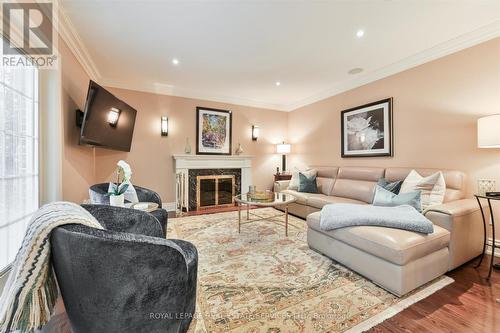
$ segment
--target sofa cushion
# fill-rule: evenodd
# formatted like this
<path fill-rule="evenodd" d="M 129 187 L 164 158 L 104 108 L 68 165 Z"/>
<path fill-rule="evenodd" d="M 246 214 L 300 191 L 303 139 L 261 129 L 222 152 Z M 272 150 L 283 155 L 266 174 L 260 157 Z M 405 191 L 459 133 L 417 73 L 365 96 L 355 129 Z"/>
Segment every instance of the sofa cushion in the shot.
<path fill-rule="evenodd" d="M 423 257 L 448 246 L 450 238 L 450 234 L 447 230 L 434 224 L 434 232 L 427 235 L 399 229 L 371 226 L 362 226 L 348 227 L 329 231 L 325 231 L 320 228 L 320 212 L 309 214 L 307 218 L 308 227 L 366 252 L 398 265 L 404 265 L 412 261 Z"/>
<path fill-rule="evenodd" d="M 401 180 L 392 182 L 388 182 L 385 178 L 380 178 L 378 182 L 377 183 L 378 186 L 380 186 L 386 190 L 387 190 L 395 194 L 399 194 L 403 181 Z"/>
<path fill-rule="evenodd" d="M 373 199 L 376 182 L 372 182 L 359 180 L 341 179 L 336 179 L 332 192 L 332 195 L 352 199 L 362 201 L 366 203 L 371 203 Z"/>
<path fill-rule="evenodd" d="M 314 166 L 311 166 L 311 169 L 315 169 L 317 172 L 317 177 L 327 178 L 334 179 L 337 177 L 338 172 L 339 168 L 337 167 Z"/>
<path fill-rule="evenodd" d="M 300 182 L 300 179 L 299 174 L 301 173 L 308 178 L 312 177 L 317 175 L 317 171 L 314 169 L 309 169 L 302 171 L 298 170 L 300 169 L 295 168 L 292 172 L 292 176 L 289 182 L 288 189 L 293 190 L 298 190 Z"/>
<path fill-rule="evenodd" d="M 421 196 L 421 192 L 417 191 L 405 193 L 396 194 L 384 188 L 377 184 L 373 201 L 373 206 L 379 206 L 392 207 L 404 205 L 409 205 L 413 207 L 420 212 L 422 211 Z"/>
<path fill-rule="evenodd" d="M 318 191 L 326 195 L 331 195 L 334 183 L 334 178 L 318 177 L 316 179 L 318 187 Z"/>
<path fill-rule="evenodd" d="M 282 193 L 284 193 L 292 195 L 297 199 L 296 203 L 304 205 L 305 205 L 309 204 L 307 203 L 310 198 L 319 197 L 327 197 L 323 194 L 319 193 L 313 193 L 299 192 L 295 190 L 283 190 Z"/>
<path fill-rule="evenodd" d="M 328 204 L 337 203 L 346 203 L 361 204 L 366 205 L 366 203 L 362 201 L 347 198 L 332 196 L 322 196 L 318 197 L 312 197 L 307 199 L 307 204 L 310 206 L 321 209 L 324 205 Z"/>
<path fill-rule="evenodd" d="M 402 184 L 400 192 L 402 194 L 410 192 L 419 191 L 421 192 L 421 205 L 423 210 L 434 205 L 438 205 L 442 204 L 444 199 L 446 188 L 444 177 L 441 171 L 435 173 L 427 177 L 423 177 L 414 170 L 412 170 Z"/>
<path fill-rule="evenodd" d="M 319 193 L 316 181 L 316 175 L 313 175 L 309 177 L 305 175 L 301 172 L 299 172 L 299 184 L 298 191 L 304 193 Z"/>
<path fill-rule="evenodd" d="M 384 168 L 356 167 L 341 167 L 338 172 L 337 178 L 333 186 L 332 195 L 342 197 L 363 201 L 367 203 L 371 203 L 373 199 L 374 191 L 375 186 L 379 179 L 384 176 Z"/>
<path fill-rule="evenodd" d="M 445 195 L 444 202 L 448 202 L 458 200 L 465 198 L 466 178 L 465 174 L 461 171 L 449 170 L 442 170 L 446 185 L 446 190 Z M 392 182 L 398 180 L 404 180 L 413 169 L 411 168 L 387 168 L 385 172 L 385 177 L 387 181 Z M 415 168 L 416 171 L 421 175 L 425 177 L 431 175 L 436 172 L 440 171 L 439 169 Z"/>

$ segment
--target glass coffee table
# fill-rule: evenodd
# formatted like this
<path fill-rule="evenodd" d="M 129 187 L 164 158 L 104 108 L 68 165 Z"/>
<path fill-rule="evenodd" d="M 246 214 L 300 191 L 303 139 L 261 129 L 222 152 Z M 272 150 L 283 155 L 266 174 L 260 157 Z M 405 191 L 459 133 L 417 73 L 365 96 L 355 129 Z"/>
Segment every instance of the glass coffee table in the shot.
<path fill-rule="evenodd" d="M 241 229 L 241 225 L 244 224 L 264 220 L 274 220 L 275 222 L 282 223 L 282 221 L 277 219 L 279 217 L 285 216 L 285 235 L 288 236 L 288 205 L 296 201 L 296 199 L 293 195 L 282 193 L 274 193 L 274 201 L 266 201 L 256 200 L 251 198 L 246 194 L 242 194 L 235 197 L 235 200 L 238 206 L 238 232 L 240 233 Z M 284 212 L 280 214 L 274 215 L 269 217 L 261 216 L 250 211 L 250 206 L 267 207 L 271 207 L 276 208 L 280 207 L 284 208 Z M 242 222 L 241 214 L 242 206 L 246 204 L 246 221 Z M 251 219 L 250 216 L 256 217 Z"/>

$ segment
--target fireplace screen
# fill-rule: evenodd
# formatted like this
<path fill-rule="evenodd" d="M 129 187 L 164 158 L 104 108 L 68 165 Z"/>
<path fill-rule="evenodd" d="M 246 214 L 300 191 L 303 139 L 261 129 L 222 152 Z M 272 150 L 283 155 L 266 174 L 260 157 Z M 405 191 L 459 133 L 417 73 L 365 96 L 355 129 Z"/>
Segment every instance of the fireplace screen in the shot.
<path fill-rule="evenodd" d="M 235 175 L 209 175 L 207 176 L 197 176 L 196 199 L 197 197 L 197 209 L 226 206 L 234 205 L 235 185 Z"/>

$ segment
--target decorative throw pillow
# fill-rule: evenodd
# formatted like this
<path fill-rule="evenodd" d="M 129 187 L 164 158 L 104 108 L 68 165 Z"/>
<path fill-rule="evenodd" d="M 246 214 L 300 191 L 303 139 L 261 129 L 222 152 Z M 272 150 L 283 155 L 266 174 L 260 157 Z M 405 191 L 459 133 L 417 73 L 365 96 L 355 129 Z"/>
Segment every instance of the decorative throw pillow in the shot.
<path fill-rule="evenodd" d="M 400 193 L 405 193 L 417 191 L 421 191 L 422 210 L 424 211 L 431 206 L 438 205 L 443 203 L 446 190 L 446 186 L 444 177 L 441 171 L 435 173 L 427 177 L 423 177 L 414 170 L 412 170 L 404 181 L 401 187 Z"/>
<path fill-rule="evenodd" d="M 403 181 L 388 182 L 383 176 L 382 178 L 380 178 L 377 184 L 378 185 L 391 192 L 397 194 L 400 192 L 401 186 L 403 182 Z"/>
<path fill-rule="evenodd" d="M 373 202 L 373 206 L 382 206 L 391 207 L 403 205 L 409 205 L 413 207 L 420 212 L 422 211 L 421 198 L 421 192 L 417 191 L 405 193 L 396 194 L 386 189 L 381 186 L 377 185 L 375 191 Z"/>
<path fill-rule="evenodd" d="M 299 172 L 299 186 L 298 190 L 299 192 L 312 193 L 318 193 L 318 190 L 316 180 L 316 176 L 315 174 L 310 177 L 308 177 L 301 172 Z"/>
<path fill-rule="evenodd" d="M 292 176 L 289 183 L 288 188 L 290 190 L 298 190 L 299 186 L 300 179 L 299 178 L 299 173 L 301 172 L 307 177 L 316 176 L 317 172 L 315 169 L 309 169 L 305 171 L 301 171 L 296 168 L 295 169 L 292 173 Z"/>

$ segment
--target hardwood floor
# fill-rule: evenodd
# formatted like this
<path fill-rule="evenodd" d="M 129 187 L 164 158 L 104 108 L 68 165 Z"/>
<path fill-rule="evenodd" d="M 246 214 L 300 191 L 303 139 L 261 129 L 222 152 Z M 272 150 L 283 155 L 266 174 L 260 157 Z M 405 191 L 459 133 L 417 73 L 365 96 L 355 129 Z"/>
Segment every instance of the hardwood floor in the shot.
<path fill-rule="evenodd" d="M 416 303 L 389 319 L 369 330 L 370 333 L 386 332 L 403 333 L 425 332 L 440 333 L 444 332 L 455 333 L 465 332 L 470 333 L 500 333 L 500 270 L 494 270 L 490 281 L 486 280 L 490 257 L 486 256 L 479 268 L 475 269 L 476 259 L 446 274 L 456 281 L 428 297 Z M 191 212 L 187 215 L 194 215 L 236 210 L 236 207 L 228 207 Z M 496 262 L 500 262 L 499 257 Z"/>
<path fill-rule="evenodd" d="M 232 211 L 236 211 L 238 208 L 235 204 L 235 206 L 220 207 L 214 208 L 209 208 L 197 210 L 186 212 L 183 213 L 182 216 L 192 216 L 197 215 L 212 214 L 226 212 Z M 175 212 L 169 212 L 169 218 L 173 218 L 177 216 Z M 260 207 L 255 206 L 251 206 L 250 209 L 255 209 Z M 246 209 L 246 206 L 243 208 Z"/>
<path fill-rule="evenodd" d="M 500 270 L 494 270 L 489 283 L 485 277 L 488 271 L 489 255 L 478 269 L 474 268 L 476 261 L 470 262 L 447 274 L 456 281 L 428 297 L 416 303 L 366 332 L 375 333 L 383 332 L 400 333 L 430 332 L 435 333 L 447 332 L 452 333 L 491 333 L 500 332 Z M 61 333 L 71 332 L 66 321 L 65 313 L 55 315 L 47 329 L 42 332 Z"/>
<path fill-rule="evenodd" d="M 387 332 L 394 333 L 413 333 L 417 332 L 448 333 L 500 333 L 500 270 L 493 270 L 490 282 L 486 279 L 490 257 L 486 256 L 478 270 L 474 268 L 477 260 L 470 262 L 447 274 L 456 281 L 426 298 L 416 303 L 389 319 L 367 331 L 371 333 Z M 71 332 L 61 298 L 59 298 L 54 315 L 41 333 L 67 333 Z M 235 210 L 236 206 L 222 209 L 214 209 L 209 211 L 191 212 L 190 214 L 212 213 Z M 169 212 L 169 217 L 175 217 L 175 212 Z M 500 262 L 499 257 L 496 262 Z"/>
<path fill-rule="evenodd" d="M 464 332 L 471 333 L 476 332 L 487 333 L 500 332 L 500 270 L 494 270 L 489 283 L 486 279 L 490 257 L 488 255 L 479 268 L 475 269 L 476 260 L 470 262 L 447 274 L 456 281 L 440 290 L 373 328 L 367 332 L 373 333 L 378 332 L 430 332 L 436 333 L 443 332 Z"/>

